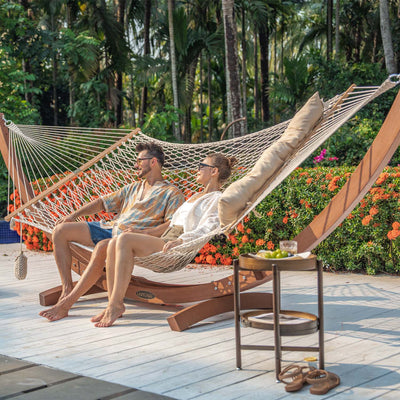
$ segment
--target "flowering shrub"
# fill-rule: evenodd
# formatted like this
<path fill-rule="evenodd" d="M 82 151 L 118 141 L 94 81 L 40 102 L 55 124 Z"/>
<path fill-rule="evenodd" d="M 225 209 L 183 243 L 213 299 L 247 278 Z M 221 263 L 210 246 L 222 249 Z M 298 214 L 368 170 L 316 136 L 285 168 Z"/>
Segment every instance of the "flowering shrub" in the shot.
<path fill-rule="evenodd" d="M 223 253 L 225 261 L 229 256 L 236 257 L 241 253 L 255 252 L 261 249 L 274 249 L 282 239 L 291 239 L 299 233 L 320 213 L 348 179 L 355 167 L 319 167 L 306 169 L 297 169 L 280 185 L 257 206 L 255 210 L 238 225 L 236 231 L 229 235 L 225 243 L 215 242 L 203 248 L 195 262 L 214 264 L 223 264 L 218 255 Z M 375 184 L 360 203 L 335 231 L 313 251 L 324 263 L 326 267 L 336 270 L 365 271 L 369 274 L 380 272 L 394 273 L 400 271 L 400 209 L 399 201 L 400 167 L 386 168 Z"/>
<path fill-rule="evenodd" d="M 202 248 L 194 261 L 199 264 L 228 265 L 240 254 L 257 251 L 261 249 L 274 249 L 282 239 L 291 239 L 299 233 L 323 210 L 330 200 L 341 188 L 353 172 L 354 167 L 320 167 L 297 169 L 280 185 L 257 206 L 255 211 L 238 224 L 237 229 L 224 239 L 213 240 Z M 380 175 L 375 184 L 359 204 L 331 235 L 318 245 L 314 252 L 324 263 L 327 268 L 338 270 L 365 271 L 370 274 L 381 272 L 395 273 L 400 271 L 400 191 L 400 167 L 386 168 Z M 23 238 L 28 249 L 52 250 L 52 244 L 39 229 L 23 225 Z M 189 186 L 185 197 L 190 197 L 193 188 Z M 20 233 L 20 226 L 17 222 L 16 229 Z"/>

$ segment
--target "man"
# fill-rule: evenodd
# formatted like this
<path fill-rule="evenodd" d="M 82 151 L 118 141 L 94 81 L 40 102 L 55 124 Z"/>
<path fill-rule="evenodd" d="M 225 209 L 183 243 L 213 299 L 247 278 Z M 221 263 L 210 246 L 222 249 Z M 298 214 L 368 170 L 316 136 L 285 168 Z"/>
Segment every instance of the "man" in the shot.
<path fill-rule="evenodd" d="M 126 230 L 144 233 L 156 236 L 161 236 L 168 226 L 173 214 L 184 201 L 183 195 L 175 186 L 164 181 L 161 172 L 165 157 L 161 146 L 154 143 L 140 143 L 135 147 L 138 154 L 135 166 L 138 171 L 138 177 L 144 180 L 126 186 L 118 191 L 104 197 L 94 200 L 68 216 L 60 220 L 53 233 L 53 243 L 55 259 L 62 280 L 62 292 L 58 303 L 69 294 L 73 288 L 71 267 L 72 257 L 69 242 L 78 242 L 86 246 L 95 246 L 89 265 L 92 271 L 90 283 L 94 284 L 103 271 L 108 242 L 111 238 Z M 78 217 L 99 213 L 103 210 L 107 212 L 117 212 L 118 216 L 112 223 L 113 227 L 104 227 L 98 222 L 75 222 Z M 47 317 L 44 311 L 39 314 Z M 97 279 L 93 281 L 96 275 Z"/>

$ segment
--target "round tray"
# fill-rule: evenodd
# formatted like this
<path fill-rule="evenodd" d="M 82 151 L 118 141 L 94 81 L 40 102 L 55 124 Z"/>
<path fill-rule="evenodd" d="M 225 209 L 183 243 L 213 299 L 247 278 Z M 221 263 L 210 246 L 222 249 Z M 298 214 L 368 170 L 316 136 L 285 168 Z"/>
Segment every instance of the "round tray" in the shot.
<path fill-rule="evenodd" d="M 273 265 L 277 265 L 280 271 L 296 271 L 315 270 L 317 266 L 317 259 L 315 255 L 311 255 L 307 258 L 303 258 L 298 256 L 295 256 L 278 259 L 264 259 L 260 257 L 256 257 L 255 254 L 250 253 L 246 254 L 241 254 L 239 257 L 239 267 L 242 269 L 255 271 L 256 270 L 264 271 L 268 270 L 272 270 Z"/>
<path fill-rule="evenodd" d="M 280 334 L 283 336 L 290 336 L 305 335 L 315 333 L 318 329 L 319 323 L 318 318 L 316 315 L 304 312 L 287 310 L 281 310 L 279 316 Z M 243 313 L 240 318 L 243 325 L 247 327 L 270 330 L 274 330 L 274 318 L 272 309 L 266 309 L 262 310 L 252 311 Z"/>

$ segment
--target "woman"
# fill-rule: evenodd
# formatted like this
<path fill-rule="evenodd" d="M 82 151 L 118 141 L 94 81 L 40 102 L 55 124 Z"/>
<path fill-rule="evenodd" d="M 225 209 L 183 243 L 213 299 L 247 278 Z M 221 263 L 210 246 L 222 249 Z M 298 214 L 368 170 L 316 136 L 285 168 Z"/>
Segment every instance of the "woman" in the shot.
<path fill-rule="evenodd" d="M 105 310 L 92 319 L 96 327 L 107 327 L 112 325 L 125 311 L 123 300 L 131 278 L 135 257 L 144 257 L 160 251 L 165 252 L 181 244 L 195 239 L 215 229 L 219 223 L 217 206 L 222 184 L 229 178 L 233 167 L 236 163 L 236 157 L 229 158 L 217 152 L 209 155 L 199 165 L 196 181 L 204 186 L 204 190 L 193 196 L 176 211 L 171 221 L 171 225 L 161 238 L 133 232 L 127 231 L 112 239 L 108 246 L 107 253 L 106 267 L 109 304 Z"/>

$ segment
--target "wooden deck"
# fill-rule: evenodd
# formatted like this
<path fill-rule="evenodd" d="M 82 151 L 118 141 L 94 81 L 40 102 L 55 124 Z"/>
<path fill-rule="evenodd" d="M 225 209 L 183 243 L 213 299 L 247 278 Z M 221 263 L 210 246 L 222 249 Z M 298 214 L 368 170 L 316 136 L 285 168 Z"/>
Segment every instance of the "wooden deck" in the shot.
<path fill-rule="evenodd" d="M 231 314 L 203 324 L 181 333 L 170 331 L 166 318 L 174 310 L 170 307 L 157 307 L 129 302 L 125 316 L 112 328 L 95 328 L 88 319 L 105 306 L 107 301 L 104 295 L 95 295 L 80 300 L 66 319 L 51 323 L 37 315 L 41 308 L 38 302 L 38 293 L 60 283 L 52 255 L 27 252 L 29 268 L 27 278 L 22 281 L 15 280 L 13 268 L 19 245 L 0 245 L 0 318 L 2 325 L 0 336 L 0 354 L 86 376 L 178 399 L 281 399 L 285 398 L 310 399 L 307 385 L 295 394 L 285 392 L 283 384 L 274 382 L 274 352 L 254 351 L 242 351 L 243 370 L 237 372 L 235 365 L 234 323 Z M 399 277 L 383 276 L 373 277 L 351 274 L 336 274 L 324 273 L 326 369 L 340 375 L 341 385 L 320 398 L 349 399 L 400 399 L 400 281 Z M 316 312 L 316 274 L 308 272 L 294 273 L 282 273 L 283 308 Z M 163 276 L 165 281 L 186 282 L 212 280 L 228 272 L 214 269 L 188 269 Z M 243 344 L 267 343 L 273 340 L 272 332 L 242 328 Z M 302 359 L 311 353 L 283 352 L 283 366 L 293 362 L 307 365 Z M 284 343 L 317 345 L 317 333 L 309 336 L 284 338 Z M 266 283 L 254 291 L 271 290 L 271 283 Z"/>

